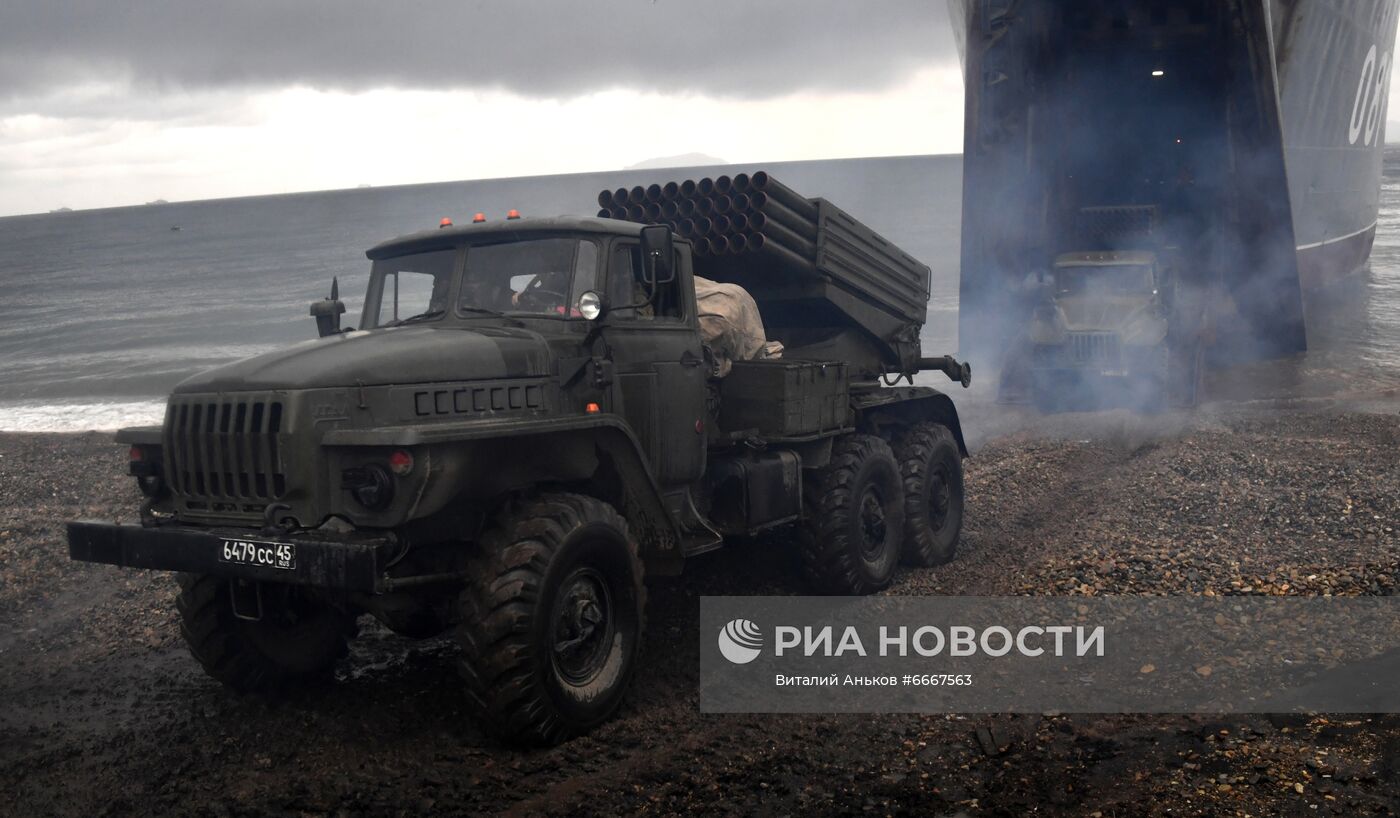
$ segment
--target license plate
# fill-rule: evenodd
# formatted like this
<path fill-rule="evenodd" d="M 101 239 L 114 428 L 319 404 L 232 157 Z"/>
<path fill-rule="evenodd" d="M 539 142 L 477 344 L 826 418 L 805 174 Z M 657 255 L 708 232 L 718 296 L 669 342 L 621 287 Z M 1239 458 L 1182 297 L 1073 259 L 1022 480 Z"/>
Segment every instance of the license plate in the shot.
<path fill-rule="evenodd" d="M 296 545 L 285 543 L 265 542 L 230 539 L 223 539 L 219 554 L 219 562 L 255 566 L 286 570 L 295 570 Z"/>

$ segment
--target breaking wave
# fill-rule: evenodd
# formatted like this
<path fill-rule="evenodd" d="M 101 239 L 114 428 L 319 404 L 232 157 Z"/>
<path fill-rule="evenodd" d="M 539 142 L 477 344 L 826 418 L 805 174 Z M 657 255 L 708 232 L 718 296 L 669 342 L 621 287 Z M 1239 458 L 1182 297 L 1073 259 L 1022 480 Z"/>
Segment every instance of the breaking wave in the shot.
<path fill-rule="evenodd" d="M 165 403 L 162 399 L 134 401 L 0 403 L 0 432 L 59 432 L 108 431 L 130 426 L 159 425 L 163 419 Z"/>

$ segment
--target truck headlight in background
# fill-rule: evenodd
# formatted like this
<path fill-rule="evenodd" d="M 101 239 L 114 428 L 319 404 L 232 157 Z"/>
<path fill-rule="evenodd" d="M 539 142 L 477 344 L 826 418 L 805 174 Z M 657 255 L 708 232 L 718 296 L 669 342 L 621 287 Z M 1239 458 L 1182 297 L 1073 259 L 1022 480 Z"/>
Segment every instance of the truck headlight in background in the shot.
<path fill-rule="evenodd" d="M 1040 345 L 1060 345 L 1068 342 L 1068 326 L 1062 311 L 1057 305 L 1044 305 L 1036 307 L 1029 330 L 1029 338 L 1032 343 Z"/>

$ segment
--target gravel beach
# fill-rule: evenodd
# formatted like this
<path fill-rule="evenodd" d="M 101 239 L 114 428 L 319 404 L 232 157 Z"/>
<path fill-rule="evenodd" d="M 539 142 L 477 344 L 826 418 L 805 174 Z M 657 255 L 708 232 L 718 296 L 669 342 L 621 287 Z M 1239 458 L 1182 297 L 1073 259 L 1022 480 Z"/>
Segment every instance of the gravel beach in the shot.
<path fill-rule="evenodd" d="M 368 620 L 332 685 L 276 703 L 232 696 L 202 674 L 177 635 L 171 576 L 69 562 L 61 525 L 72 518 L 131 519 L 140 501 L 119 448 L 107 434 L 0 434 L 0 793 L 0 813 L 17 815 L 198 814 L 229 815 L 622 814 L 1231 815 L 1393 814 L 1400 810 L 1400 717 L 968 716 L 703 716 L 697 711 L 697 627 L 701 595 L 802 593 L 783 540 L 728 549 L 701 559 L 679 580 L 655 583 L 642 668 L 619 717 L 591 735 L 548 750 L 521 752 L 497 746 L 465 718 L 449 640 L 411 642 Z M 949 566 L 900 572 L 890 594 L 1051 595 L 1116 594 L 1392 595 L 1400 581 L 1400 417 L 1393 408 L 1356 413 L 1325 407 L 1217 410 L 1152 418 L 1109 412 L 1040 419 L 1006 410 L 978 420 L 974 456 L 967 461 L 968 514 L 960 557 Z"/>

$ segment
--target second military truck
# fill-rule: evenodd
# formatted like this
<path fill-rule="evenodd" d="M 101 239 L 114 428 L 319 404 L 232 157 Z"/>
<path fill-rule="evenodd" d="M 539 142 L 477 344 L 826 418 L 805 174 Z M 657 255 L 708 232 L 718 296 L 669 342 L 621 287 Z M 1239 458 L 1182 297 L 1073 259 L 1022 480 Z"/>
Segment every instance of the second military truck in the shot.
<path fill-rule="evenodd" d="M 1028 376 L 1031 399 L 1043 412 L 1120 402 L 1144 409 L 1159 409 L 1171 405 L 1195 407 L 1204 373 L 1205 308 L 1193 290 L 1180 287 L 1168 254 L 1150 250 L 1067 252 L 1056 257 L 1050 275 L 1038 285 L 1040 292 L 1028 328 Z"/>
<path fill-rule="evenodd" d="M 470 706 L 485 727 L 506 740 L 546 744 L 588 730 L 615 712 L 634 667 L 644 623 L 645 577 L 677 574 L 687 559 L 756 532 L 788 527 L 813 590 L 862 595 L 887 586 L 898 562 L 931 565 L 953 557 L 963 516 L 963 434 L 951 399 L 912 380 L 920 369 L 937 369 L 966 384 L 970 370 L 950 358 L 920 358 L 919 341 L 930 271 L 827 202 L 803 199 L 764 175 L 635 189 L 654 213 L 710 212 L 703 223 L 650 224 L 591 217 L 486 220 L 404 236 L 376 246 L 359 328 L 340 328 L 344 307 L 334 296 L 311 307 L 323 337 L 193 376 L 174 389 L 162 427 L 119 432 L 144 495 L 140 525 L 70 522 L 67 533 L 73 559 L 180 572 L 177 604 L 189 649 L 210 675 L 238 691 L 269 691 L 328 671 L 345 652 L 358 616 L 367 612 L 401 634 L 420 638 L 454 630 Z M 769 343 L 729 355 L 705 341 L 695 268 L 706 286 L 743 285 L 761 310 Z M 714 232 L 721 213 L 732 236 Z"/>

